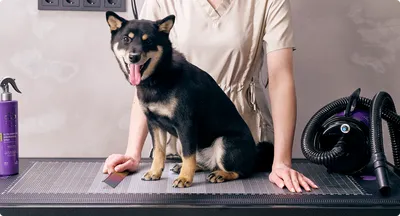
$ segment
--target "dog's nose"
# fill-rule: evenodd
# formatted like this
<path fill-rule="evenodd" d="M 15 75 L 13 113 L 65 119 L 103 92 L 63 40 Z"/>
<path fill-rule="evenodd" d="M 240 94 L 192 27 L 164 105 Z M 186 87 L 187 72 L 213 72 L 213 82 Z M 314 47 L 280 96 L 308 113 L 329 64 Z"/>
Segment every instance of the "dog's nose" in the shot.
<path fill-rule="evenodd" d="M 141 56 L 140 53 L 130 53 L 129 56 L 129 60 L 132 62 L 130 63 L 135 63 L 139 61 Z"/>

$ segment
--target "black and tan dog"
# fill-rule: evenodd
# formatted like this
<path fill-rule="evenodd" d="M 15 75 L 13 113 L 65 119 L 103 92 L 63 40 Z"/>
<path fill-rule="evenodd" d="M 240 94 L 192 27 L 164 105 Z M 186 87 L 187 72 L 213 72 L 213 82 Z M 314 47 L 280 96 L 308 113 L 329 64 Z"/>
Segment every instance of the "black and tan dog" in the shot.
<path fill-rule="evenodd" d="M 196 171 L 205 170 L 211 171 L 207 178 L 209 182 L 218 183 L 247 177 L 256 171 L 269 170 L 272 162 L 273 152 L 273 145 L 269 143 L 262 143 L 256 144 L 247 125 L 240 115 L 235 106 L 210 75 L 194 65 L 188 62 L 182 54 L 172 48 L 169 33 L 175 22 L 175 16 L 171 15 L 157 21 L 143 20 L 126 20 L 113 12 L 106 12 L 106 19 L 111 31 L 111 48 L 126 79 L 137 88 L 137 95 L 141 106 L 148 120 L 148 126 L 154 146 L 152 167 L 143 177 L 142 180 L 159 180 L 163 171 L 166 158 L 167 132 L 179 140 L 177 149 L 183 162 L 174 166 L 174 171 L 180 174 L 173 183 L 173 187 L 189 187 L 192 183 Z"/>

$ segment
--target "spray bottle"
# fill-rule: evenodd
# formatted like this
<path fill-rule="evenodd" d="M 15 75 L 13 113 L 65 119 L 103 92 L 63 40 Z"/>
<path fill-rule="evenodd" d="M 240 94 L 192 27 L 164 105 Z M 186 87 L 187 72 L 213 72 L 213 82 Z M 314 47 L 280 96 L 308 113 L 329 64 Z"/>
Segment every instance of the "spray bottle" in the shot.
<path fill-rule="evenodd" d="M 9 91 L 9 85 L 11 85 L 16 92 L 21 93 L 16 84 L 15 79 L 8 77 L 4 77 L 0 82 L 0 86 L 2 90 L 0 98 L 0 176 L 7 176 L 14 175 L 19 173 L 19 165 L 18 124 L 18 102 L 12 99 L 12 95 Z"/>

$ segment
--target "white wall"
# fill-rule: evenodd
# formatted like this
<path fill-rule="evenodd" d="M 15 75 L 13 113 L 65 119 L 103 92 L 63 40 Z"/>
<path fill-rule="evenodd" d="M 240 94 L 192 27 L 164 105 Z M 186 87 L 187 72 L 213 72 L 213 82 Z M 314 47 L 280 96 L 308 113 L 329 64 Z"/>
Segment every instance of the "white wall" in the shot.
<path fill-rule="evenodd" d="M 2 28 L 0 35 L 0 76 L 14 76 L 23 95 L 14 94 L 14 98 L 19 99 L 20 115 L 20 155 L 32 157 L 92 157 L 105 156 L 114 152 L 124 152 L 127 141 L 130 108 L 133 90 L 125 81 L 110 49 L 109 41 L 110 35 L 104 12 L 37 11 L 37 0 L 2 0 L 0 4 L 0 16 Z M 130 4 L 127 4 L 129 12 L 119 14 L 129 18 L 133 17 L 130 8 Z M 138 1 L 140 7 L 144 1 Z"/>
<path fill-rule="evenodd" d="M 25 157 L 105 157 L 112 153 L 123 153 L 127 143 L 130 111 L 133 89 L 126 83 L 110 50 L 109 43 L 109 31 L 103 12 L 83 12 L 37 11 L 37 0 L 2 0 L 0 4 L 0 76 L 10 76 L 15 77 L 23 94 L 13 96 L 19 101 L 20 111 L 20 156 Z M 322 106 L 330 101 L 349 94 L 357 88 L 362 87 L 362 96 L 371 97 L 379 90 L 386 90 L 391 94 L 400 108 L 400 91 L 398 87 L 400 62 L 398 55 L 400 47 L 400 3 L 396 0 L 373 1 L 369 0 L 335 1 L 305 0 L 291 0 L 296 37 L 295 67 L 298 96 L 298 120 L 293 157 L 303 157 L 300 150 L 300 137 L 304 126 L 312 114 Z M 147 156 L 150 148 L 150 139 L 147 139 L 143 156 Z M 133 18 L 128 0 L 128 12 L 120 14 L 128 18 Z M 140 8 L 144 0 L 138 0 Z"/>

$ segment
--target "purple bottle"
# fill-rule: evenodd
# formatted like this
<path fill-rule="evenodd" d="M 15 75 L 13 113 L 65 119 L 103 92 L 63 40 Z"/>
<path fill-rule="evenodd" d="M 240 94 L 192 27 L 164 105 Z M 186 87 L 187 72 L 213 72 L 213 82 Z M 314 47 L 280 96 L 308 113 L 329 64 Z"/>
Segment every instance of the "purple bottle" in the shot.
<path fill-rule="evenodd" d="M 18 136 L 18 102 L 12 99 L 12 95 L 9 91 L 9 83 L 13 88 L 13 89 L 19 93 L 21 93 L 16 85 L 15 80 L 9 77 L 4 77 L 0 82 L 0 86 L 3 92 L 1 93 L 0 102 L 0 176 L 7 176 L 14 175 L 19 173 Z"/>

